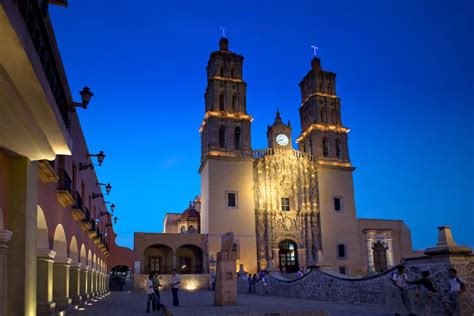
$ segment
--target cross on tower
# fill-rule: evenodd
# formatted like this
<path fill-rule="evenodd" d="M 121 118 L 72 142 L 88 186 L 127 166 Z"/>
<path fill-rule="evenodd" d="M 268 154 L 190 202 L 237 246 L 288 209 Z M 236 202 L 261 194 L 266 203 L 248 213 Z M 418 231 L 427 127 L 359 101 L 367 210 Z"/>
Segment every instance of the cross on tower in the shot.
<path fill-rule="evenodd" d="M 226 27 L 222 26 L 221 26 L 220 28 L 222 31 L 222 37 L 224 37 L 225 39 L 226 35 L 225 33 Z"/>
<path fill-rule="evenodd" d="M 313 49 L 313 53 L 315 57 L 317 53 L 317 51 L 319 48 L 315 45 L 314 45 L 309 46 Z"/>

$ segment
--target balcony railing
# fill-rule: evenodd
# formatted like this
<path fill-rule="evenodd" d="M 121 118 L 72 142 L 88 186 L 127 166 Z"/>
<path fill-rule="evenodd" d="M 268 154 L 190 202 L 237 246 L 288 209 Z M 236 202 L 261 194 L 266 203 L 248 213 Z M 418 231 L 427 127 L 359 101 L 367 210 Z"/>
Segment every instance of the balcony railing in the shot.
<path fill-rule="evenodd" d="M 70 177 L 65 169 L 59 168 L 58 171 L 59 180 L 58 181 L 58 190 L 66 191 L 72 194 L 72 182 Z"/>
<path fill-rule="evenodd" d="M 79 192 L 75 191 L 74 194 L 75 204 L 74 202 L 73 208 L 76 209 L 83 210 L 83 201 L 81 195 L 80 196 Z"/>
<path fill-rule="evenodd" d="M 59 67 L 62 63 L 59 59 L 59 53 L 55 45 L 55 40 L 51 38 L 53 33 L 48 16 L 48 1 L 28 0 L 11 0 L 17 7 L 24 21 L 30 36 L 37 54 L 40 60 L 44 73 L 47 79 L 66 127 L 70 130 L 69 109 L 69 104 L 66 89 L 61 79 L 62 72 Z"/>
<path fill-rule="evenodd" d="M 297 150 L 289 149 L 267 148 L 269 149 L 255 150 L 253 152 L 253 158 L 257 159 L 258 158 L 262 158 L 266 156 L 274 155 L 278 155 L 291 156 L 297 158 L 306 158 L 312 161 L 314 160 L 314 157 L 311 155 Z"/>

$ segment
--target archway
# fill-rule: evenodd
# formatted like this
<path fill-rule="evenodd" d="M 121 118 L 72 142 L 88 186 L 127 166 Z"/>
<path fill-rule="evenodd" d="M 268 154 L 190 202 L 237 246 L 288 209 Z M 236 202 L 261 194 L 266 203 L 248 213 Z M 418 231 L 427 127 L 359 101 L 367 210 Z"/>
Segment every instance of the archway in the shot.
<path fill-rule="evenodd" d="M 37 209 L 37 226 L 36 235 L 37 249 L 39 249 L 45 251 L 49 251 L 50 247 L 49 248 L 48 230 L 45 216 L 43 210 L 38 204 Z"/>
<path fill-rule="evenodd" d="M 387 262 L 387 250 L 384 244 L 383 244 L 379 241 L 377 241 L 372 247 L 374 262 L 375 271 L 378 272 L 383 272 L 387 270 L 388 269 Z"/>
<path fill-rule="evenodd" d="M 86 249 L 84 244 L 82 244 L 80 250 L 80 263 L 85 266 L 87 265 L 87 254 Z"/>
<path fill-rule="evenodd" d="M 173 252 L 171 248 L 165 245 L 157 244 L 146 248 L 143 255 L 144 271 L 145 274 L 156 272 L 160 274 L 171 274 L 173 267 Z"/>
<path fill-rule="evenodd" d="M 280 271 L 288 273 L 296 272 L 299 268 L 298 261 L 297 244 L 293 241 L 289 239 L 284 239 L 279 244 L 279 265 Z"/>
<path fill-rule="evenodd" d="M 125 265 L 119 265 L 112 267 L 109 273 L 109 287 L 110 291 L 129 291 L 131 288 L 131 268 Z"/>
<path fill-rule="evenodd" d="M 87 264 L 90 269 L 92 269 L 93 265 L 92 264 L 92 253 L 90 249 L 89 248 L 87 260 Z"/>
<path fill-rule="evenodd" d="M 59 223 L 56 228 L 54 233 L 53 244 L 53 249 L 56 253 L 56 257 L 55 255 L 56 260 L 60 259 L 59 260 L 67 258 L 67 244 L 65 232 L 63 226 Z"/>
<path fill-rule="evenodd" d="M 179 247 L 176 251 L 176 267 L 179 273 L 184 274 L 198 274 L 202 273 L 203 269 L 203 259 L 202 250 L 198 247 L 194 245 L 184 245 Z"/>
<path fill-rule="evenodd" d="M 74 235 L 71 239 L 69 250 L 69 256 L 71 259 L 71 263 L 75 264 L 79 262 L 79 254 L 77 240 L 75 236 Z"/>

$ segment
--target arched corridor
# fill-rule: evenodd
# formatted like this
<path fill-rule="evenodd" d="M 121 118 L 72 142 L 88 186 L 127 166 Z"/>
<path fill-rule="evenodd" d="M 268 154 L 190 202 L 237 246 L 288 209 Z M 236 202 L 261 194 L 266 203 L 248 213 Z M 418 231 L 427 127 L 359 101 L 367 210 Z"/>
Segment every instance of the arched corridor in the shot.
<path fill-rule="evenodd" d="M 203 272 L 203 259 L 202 250 L 198 247 L 194 245 L 183 245 L 176 250 L 176 266 L 178 273 L 185 274 L 199 274 Z"/>
<path fill-rule="evenodd" d="M 144 261 L 144 273 L 146 274 L 156 272 L 160 274 L 171 274 L 173 267 L 173 252 L 171 248 L 165 245 L 160 244 L 156 244 L 146 248 L 143 255 Z"/>

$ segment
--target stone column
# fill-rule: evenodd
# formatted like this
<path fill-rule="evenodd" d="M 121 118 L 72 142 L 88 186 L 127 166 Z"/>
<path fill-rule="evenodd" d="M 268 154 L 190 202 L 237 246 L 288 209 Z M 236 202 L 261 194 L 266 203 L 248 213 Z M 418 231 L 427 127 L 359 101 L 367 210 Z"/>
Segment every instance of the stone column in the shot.
<path fill-rule="evenodd" d="M 110 292 L 109 285 L 110 283 L 109 274 L 107 274 L 105 280 L 106 283 L 105 284 L 106 293 L 109 293 Z"/>
<path fill-rule="evenodd" d="M 8 229 L 12 231 L 14 236 L 9 242 L 8 257 L 7 262 L 8 275 L 14 278 L 7 284 L 8 299 L 6 302 L 8 315 L 21 315 L 32 316 L 36 314 L 36 245 L 37 213 L 38 201 L 37 197 L 38 181 L 38 162 L 32 162 L 25 158 L 9 158 L 9 177 L 7 197 L 8 205 Z"/>
<path fill-rule="evenodd" d="M 176 269 L 176 256 L 173 252 L 173 256 L 172 267 L 174 269 Z"/>
<path fill-rule="evenodd" d="M 98 291 L 99 295 L 103 295 L 103 274 L 100 272 L 99 271 L 98 278 Z"/>
<path fill-rule="evenodd" d="M 56 304 L 53 300 L 53 260 L 55 256 L 55 252 L 48 249 L 38 249 L 37 252 L 37 315 L 51 315 L 55 308 Z"/>
<path fill-rule="evenodd" d="M 299 267 L 303 267 L 307 268 L 306 253 L 306 248 L 299 248 L 297 249 L 298 261 Z"/>
<path fill-rule="evenodd" d="M 387 250 L 387 258 L 388 268 L 390 268 L 394 266 L 393 248 L 392 239 L 390 238 L 391 239 L 387 239 L 386 241 L 388 249 Z"/>
<path fill-rule="evenodd" d="M 71 260 L 70 258 L 57 258 L 53 264 L 53 298 L 56 303 L 57 307 L 61 310 L 67 309 L 71 304 L 71 300 L 69 296 L 69 271 Z"/>
<path fill-rule="evenodd" d="M 89 292 L 88 287 L 89 283 L 88 272 L 89 267 L 87 266 L 85 266 L 81 268 L 80 275 L 80 295 L 82 298 L 82 300 L 86 301 L 89 297 Z"/>
<path fill-rule="evenodd" d="M 93 269 L 91 268 L 89 268 L 87 275 L 88 280 L 87 283 L 88 283 L 87 292 L 88 299 L 94 297 L 93 280 Z"/>
<path fill-rule="evenodd" d="M 12 232 L 3 228 L 3 215 L 0 208 L 0 302 L 8 302 L 7 301 L 7 280 L 8 272 L 7 263 L 8 243 L 12 236 Z M 7 315 L 7 303 L 2 303 L 0 306 L 0 315 Z"/>
<path fill-rule="evenodd" d="M 372 244 L 373 240 L 371 239 L 367 239 L 367 246 L 368 264 L 368 271 L 371 272 L 375 272 L 374 260 L 372 248 Z"/>
<path fill-rule="evenodd" d="M 278 271 L 280 270 L 279 253 L 279 248 L 273 248 L 273 265 L 274 269 L 278 270 Z"/>
<path fill-rule="evenodd" d="M 76 305 L 80 303 L 82 300 L 82 298 L 80 294 L 81 280 L 81 263 L 77 263 L 70 266 L 69 271 L 69 296 L 72 300 L 72 304 Z"/>

